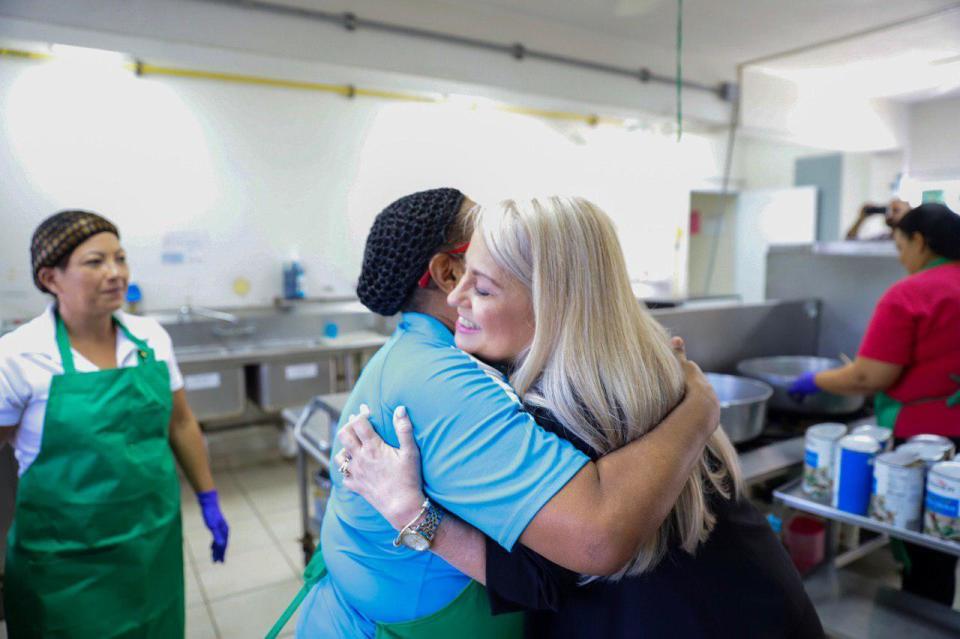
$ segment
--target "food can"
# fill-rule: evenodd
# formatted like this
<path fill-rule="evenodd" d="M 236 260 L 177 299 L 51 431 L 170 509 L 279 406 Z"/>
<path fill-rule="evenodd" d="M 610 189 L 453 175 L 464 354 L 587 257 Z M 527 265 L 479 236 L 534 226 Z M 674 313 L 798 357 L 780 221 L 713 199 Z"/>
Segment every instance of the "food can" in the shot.
<path fill-rule="evenodd" d="M 937 463 L 947 460 L 947 451 L 940 443 L 924 441 L 909 441 L 897 447 L 897 451 L 911 452 L 917 454 L 924 462 L 928 470 Z"/>
<path fill-rule="evenodd" d="M 880 444 L 870 435 L 851 435 L 844 436 L 839 442 L 835 462 L 832 505 L 843 511 L 865 516 L 868 512 L 872 487 L 874 461 L 880 450 Z"/>
<path fill-rule="evenodd" d="M 928 474 L 925 505 L 924 528 L 925 533 L 944 539 L 954 541 L 960 541 L 960 462 L 950 461 L 936 463 Z"/>
<path fill-rule="evenodd" d="M 839 423 L 821 423 L 807 428 L 805 435 L 805 448 L 803 482 L 803 491 L 816 499 L 825 500 L 829 499 L 832 493 L 832 485 L 834 462 L 837 443 L 847 432 L 846 425 Z"/>
<path fill-rule="evenodd" d="M 938 435 L 930 434 L 921 434 L 908 438 L 907 442 L 920 442 L 941 447 L 945 452 L 944 460 L 952 460 L 956 452 L 954 444 L 949 438 Z"/>
<path fill-rule="evenodd" d="M 893 441 L 893 433 L 892 429 L 881 427 L 877 425 L 865 424 L 852 429 L 851 434 L 863 434 L 871 436 L 879 442 L 883 451 L 888 451 L 892 449 Z"/>
<path fill-rule="evenodd" d="M 900 451 L 882 453 L 875 459 L 873 487 L 870 502 L 870 514 L 872 518 L 891 525 L 919 532 L 922 528 L 923 522 L 922 517 L 926 469 L 924 463 L 916 453 Z"/>

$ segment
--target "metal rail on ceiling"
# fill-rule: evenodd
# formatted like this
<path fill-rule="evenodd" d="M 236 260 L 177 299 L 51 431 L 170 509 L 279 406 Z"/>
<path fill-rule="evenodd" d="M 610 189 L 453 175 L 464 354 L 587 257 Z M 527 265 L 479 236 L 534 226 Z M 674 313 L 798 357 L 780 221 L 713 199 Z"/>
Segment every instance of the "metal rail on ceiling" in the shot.
<path fill-rule="evenodd" d="M 530 48 L 519 42 L 510 44 L 361 17 L 351 12 L 338 13 L 259 0 L 195 0 L 204 3 L 222 5 L 299 18 L 304 18 L 339 26 L 351 32 L 364 29 L 509 55 L 517 61 L 532 59 L 568 66 L 574 68 L 632 79 L 644 83 L 656 83 L 677 86 L 677 77 L 656 73 L 645 67 L 635 68 L 611 64 Z M 682 79 L 680 84 L 687 89 L 710 93 L 722 100 L 732 102 L 736 92 L 735 84 L 725 82 L 713 85 Z"/>

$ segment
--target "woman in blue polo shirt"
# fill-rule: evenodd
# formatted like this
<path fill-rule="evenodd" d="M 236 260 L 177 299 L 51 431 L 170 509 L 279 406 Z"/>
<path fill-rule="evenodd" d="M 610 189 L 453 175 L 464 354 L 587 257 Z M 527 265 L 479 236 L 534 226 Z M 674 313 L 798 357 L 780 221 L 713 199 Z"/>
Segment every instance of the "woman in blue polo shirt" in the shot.
<path fill-rule="evenodd" d="M 345 407 L 343 419 L 366 403 L 384 438 L 396 442 L 391 418 L 395 408 L 403 404 L 420 423 L 417 435 L 423 454 L 427 501 L 416 504 L 419 514 L 410 534 L 402 535 L 362 498 L 341 487 L 350 463 L 340 464 L 331 472 L 334 486 L 324 517 L 320 547 L 307 570 L 305 588 L 268 636 L 276 636 L 302 599 L 303 607 L 297 626 L 297 637 L 441 637 L 510 639 L 520 632 L 517 616 L 492 617 L 483 588 L 438 556 L 425 552 L 440 522 L 464 518 L 507 549 L 520 540 L 572 568 L 601 571 L 616 569 L 642 539 L 654 532 L 669 510 L 716 424 L 716 398 L 702 374 L 692 364 L 683 370 L 688 388 L 683 402 L 664 420 L 665 428 L 595 463 L 567 441 L 538 427 L 501 374 L 455 347 L 453 331 L 457 313 L 445 303 L 462 270 L 462 250 L 471 230 L 470 203 L 455 189 L 438 189 L 403 197 L 379 214 L 368 237 L 358 295 L 371 310 L 387 316 L 403 310 L 397 331 L 366 366 Z"/>
<path fill-rule="evenodd" d="M 670 350 L 666 333 L 633 297 L 617 236 L 609 217 L 583 199 L 551 198 L 482 208 L 467 254 L 467 269 L 448 301 L 457 308 L 456 345 L 482 358 L 509 366 L 511 384 L 543 427 L 558 433 L 593 460 L 663 431 L 658 422 L 682 396 L 678 360 Z M 823 630 L 794 566 L 764 518 L 740 493 L 739 470 L 734 449 L 721 430 L 714 434 L 658 533 L 635 546 L 632 555 L 605 579 L 592 578 L 584 585 L 580 575 L 519 544 L 511 552 L 458 520 L 440 522 L 444 535 L 431 550 L 486 586 L 494 612 L 528 610 L 525 636 L 558 638 L 705 637 L 823 637 Z M 417 534 L 420 501 L 419 458 L 408 417 L 396 414 L 396 428 L 401 434 L 399 451 L 384 444 L 365 419 L 354 420 L 338 434 L 344 446 L 336 458 L 350 470 L 342 484 L 361 493 L 401 534 Z M 655 463 L 655 459 L 638 458 L 636 464 Z"/>

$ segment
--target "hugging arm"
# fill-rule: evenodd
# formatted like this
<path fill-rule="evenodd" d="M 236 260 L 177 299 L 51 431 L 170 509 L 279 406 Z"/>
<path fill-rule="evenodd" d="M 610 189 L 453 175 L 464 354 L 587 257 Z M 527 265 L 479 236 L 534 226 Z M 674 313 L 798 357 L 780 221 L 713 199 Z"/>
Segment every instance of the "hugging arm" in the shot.
<path fill-rule="evenodd" d="M 697 366 L 683 359 L 687 390 L 685 398 L 657 428 L 639 439 L 593 463 L 587 463 L 539 510 L 520 536 L 521 543 L 548 559 L 580 574 L 607 575 L 617 572 L 634 554 L 639 544 L 653 534 L 666 518 L 719 421 L 719 405 L 708 381 Z M 345 448 L 338 453 L 338 464 L 351 455 L 350 476 L 344 478 L 344 486 L 361 494 L 398 530 L 416 516 L 423 499 L 419 478 L 419 450 L 411 456 L 416 447 L 406 425 L 400 427 L 396 435 L 408 438 L 409 446 L 396 449 L 384 443 L 365 419 L 359 419 L 341 430 L 340 438 Z M 484 537 L 461 520 L 448 516 L 440 526 L 433 550 L 460 570 L 479 581 L 486 582 Z M 396 478 L 414 467 L 415 480 L 397 483 Z"/>
<path fill-rule="evenodd" d="M 558 610 L 562 589 L 575 585 L 578 575 L 552 562 L 519 543 L 508 551 L 477 529 L 448 512 L 437 529 L 431 548 L 433 552 L 460 571 L 488 588 L 491 610 L 495 614 L 525 610 Z M 344 486 L 364 496 L 398 531 L 416 517 L 423 500 L 420 473 L 420 454 L 412 435 L 412 425 L 401 407 L 394 414 L 393 422 L 400 446 L 394 449 L 382 441 L 366 420 L 366 414 L 361 408 L 361 415 L 353 418 L 338 434 L 345 447 L 334 458 L 337 465 L 343 464 L 350 453 L 349 473 L 344 475 Z"/>

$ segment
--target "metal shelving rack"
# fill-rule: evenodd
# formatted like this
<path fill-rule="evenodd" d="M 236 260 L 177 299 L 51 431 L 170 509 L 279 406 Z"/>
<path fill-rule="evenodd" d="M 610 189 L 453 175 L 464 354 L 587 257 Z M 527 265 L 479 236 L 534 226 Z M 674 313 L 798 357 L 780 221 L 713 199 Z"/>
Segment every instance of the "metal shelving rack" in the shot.
<path fill-rule="evenodd" d="M 315 531 L 311 525 L 310 505 L 308 496 L 310 479 L 307 460 L 308 455 L 316 461 L 329 473 L 330 469 L 330 456 L 335 426 L 350 394 L 348 392 L 315 396 L 297 415 L 296 411 L 285 411 L 285 418 L 293 423 L 294 438 L 297 444 L 297 476 L 302 530 L 301 543 L 304 554 L 304 566 L 308 563 L 316 547 L 315 538 L 319 531 Z"/>
<path fill-rule="evenodd" d="M 795 479 L 774 492 L 774 497 L 793 509 L 822 517 L 831 521 L 849 524 L 888 536 L 960 557 L 960 543 L 946 540 L 922 533 L 895 526 L 870 518 L 839 510 L 826 503 L 813 499 L 802 491 L 801 479 Z"/>

